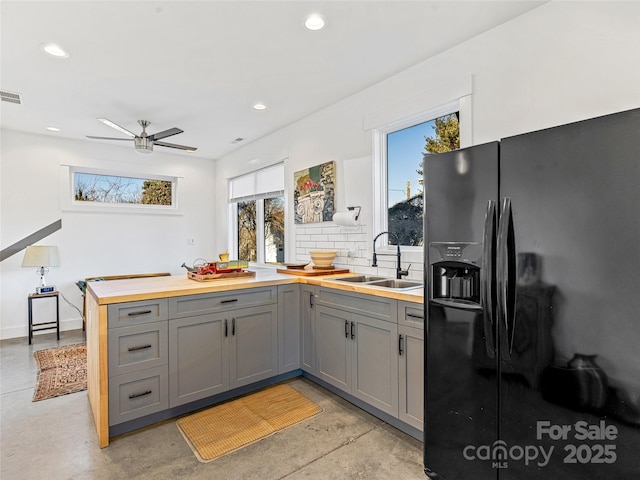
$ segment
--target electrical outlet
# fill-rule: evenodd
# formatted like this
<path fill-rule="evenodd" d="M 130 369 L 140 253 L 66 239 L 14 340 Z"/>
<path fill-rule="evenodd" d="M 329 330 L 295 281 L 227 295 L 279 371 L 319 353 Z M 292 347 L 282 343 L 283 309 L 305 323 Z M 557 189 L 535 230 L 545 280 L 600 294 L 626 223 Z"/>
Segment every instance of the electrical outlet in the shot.
<path fill-rule="evenodd" d="M 195 243 L 195 238 L 191 237 L 187 237 L 187 245 L 195 245 L 196 241 Z"/>

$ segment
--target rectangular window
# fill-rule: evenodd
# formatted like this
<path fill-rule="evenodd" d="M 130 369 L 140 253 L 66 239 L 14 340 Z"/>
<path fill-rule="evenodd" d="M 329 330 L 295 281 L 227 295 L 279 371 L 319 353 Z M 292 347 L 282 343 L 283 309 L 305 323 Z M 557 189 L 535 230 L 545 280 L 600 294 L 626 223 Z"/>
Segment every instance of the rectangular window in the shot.
<path fill-rule="evenodd" d="M 60 188 L 60 200 L 62 211 L 80 211 L 96 213 L 144 214 L 155 215 L 182 215 L 179 205 L 179 188 L 181 177 L 164 175 L 125 171 L 79 166 L 61 165 Z"/>
<path fill-rule="evenodd" d="M 285 219 L 284 202 L 284 196 L 280 196 L 269 198 L 264 200 L 264 227 L 265 249 L 265 263 L 284 263 L 284 236 L 285 228 L 284 223 Z"/>
<path fill-rule="evenodd" d="M 284 164 L 279 164 L 246 174 L 229 180 L 230 230 L 234 234 L 230 241 L 232 245 L 229 250 L 237 253 L 238 259 L 261 263 L 275 264 L 284 262 L 285 254 L 285 234 L 284 219 L 285 215 L 284 204 Z"/>
<path fill-rule="evenodd" d="M 433 153 L 440 153 L 460 148 L 459 123 L 459 112 L 453 112 L 449 114 L 386 133 L 387 221 L 387 229 L 397 236 L 399 244 L 405 246 L 423 246 L 423 160 L 426 155 Z M 393 245 L 397 243 L 394 237 L 390 235 L 388 243 Z"/>
<path fill-rule="evenodd" d="M 149 205 L 174 206 L 173 192 L 173 182 L 166 180 L 130 177 L 80 172 L 76 171 L 73 175 L 74 202 L 79 202 L 112 204 Z"/>
<path fill-rule="evenodd" d="M 246 260 L 256 262 L 257 260 L 257 239 L 256 235 L 257 219 L 257 200 L 250 200 L 252 201 L 237 202 L 237 230 L 238 246 L 237 255 L 238 259 Z"/>

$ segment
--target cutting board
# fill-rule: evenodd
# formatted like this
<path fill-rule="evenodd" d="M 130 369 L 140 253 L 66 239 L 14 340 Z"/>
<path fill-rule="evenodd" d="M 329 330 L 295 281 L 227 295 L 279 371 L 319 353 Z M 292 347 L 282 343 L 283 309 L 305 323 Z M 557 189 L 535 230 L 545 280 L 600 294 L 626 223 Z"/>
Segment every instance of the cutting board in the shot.
<path fill-rule="evenodd" d="M 338 268 L 330 270 L 324 270 L 318 269 L 310 270 L 304 269 L 290 269 L 277 269 L 277 272 L 287 274 L 302 276 L 312 276 L 331 275 L 345 273 L 350 273 L 349 269 L 340 269 Z"/>
<path fill-rule="evenodd" d="M 192 272 L 187 272 L 187 277 L 190 279 L 202 282 L 217 280 L 225 280 L 246 277 L 255 277 L 256 273 L 255 271 L 250 271 L 246 270 L 244 271 L 239 271 L 223 273 L 200 275 L 196 273 Z"/>

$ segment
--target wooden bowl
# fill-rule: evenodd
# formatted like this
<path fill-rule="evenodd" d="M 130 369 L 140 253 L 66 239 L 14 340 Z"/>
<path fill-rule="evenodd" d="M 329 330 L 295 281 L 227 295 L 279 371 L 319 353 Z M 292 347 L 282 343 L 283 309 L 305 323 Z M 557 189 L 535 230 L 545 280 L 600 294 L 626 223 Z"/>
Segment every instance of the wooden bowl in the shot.
<path fill-rule="evenodd" d="M 331 266 L 337 254 L 337 250 L 311 250 L 310 253 L 311 259 L 316 266 Z"/>

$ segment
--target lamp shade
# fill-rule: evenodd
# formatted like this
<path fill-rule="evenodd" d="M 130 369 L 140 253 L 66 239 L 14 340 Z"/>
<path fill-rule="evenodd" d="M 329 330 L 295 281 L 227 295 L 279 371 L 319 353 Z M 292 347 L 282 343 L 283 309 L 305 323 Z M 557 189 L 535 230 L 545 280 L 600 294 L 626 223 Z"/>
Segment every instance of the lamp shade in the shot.
<path fill-rule="evenodd" d="M 56 246 L 27 246 L 22 263 L 22 267 L 56 267 L 60 266 L 58 250 Z"/>

